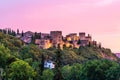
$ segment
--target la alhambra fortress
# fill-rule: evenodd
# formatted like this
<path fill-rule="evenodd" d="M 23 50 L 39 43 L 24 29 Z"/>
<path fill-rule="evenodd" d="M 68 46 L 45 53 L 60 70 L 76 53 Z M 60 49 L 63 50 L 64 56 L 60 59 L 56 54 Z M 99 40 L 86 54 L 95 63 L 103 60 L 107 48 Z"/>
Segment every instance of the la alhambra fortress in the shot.
<path fill-rule="evenodd" d="M 61 49 L 65 48 L 63 47 L 72 48 L 79 48 L 81 46 L 87 46 L 92 45 L 97 47 L 101 47 L 101 43 L 97 43 L 97 41 L 92 40 L 92 37 L 89 33 L 87 36 L 85 32 L 79 32 L 78 36 L 77 33 L 71 33 L 65 36 L 65 38 L 62 34 L 62 31 L 50 31 L 50 33 L 34 33 L 30 31 L 28 31 L 24 33 L 17 33 L 16 37 L 21 39 L 21 40 L 27 44 L 30 44 L 32 42 L 33 36 L 37 36 L 35 35 L 39 36 L 35 38 L 34 42 L 39 48 L 46 49 L 53 47 L 56 47 L 57 49 L 59 43 Z"/>

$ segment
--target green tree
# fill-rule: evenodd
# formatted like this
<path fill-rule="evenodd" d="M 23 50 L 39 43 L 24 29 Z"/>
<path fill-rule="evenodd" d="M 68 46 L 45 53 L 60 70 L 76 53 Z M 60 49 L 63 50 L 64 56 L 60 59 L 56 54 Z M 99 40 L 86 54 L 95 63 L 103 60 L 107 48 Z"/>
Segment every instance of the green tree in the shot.
<path fill-rule="evenodd" d="M 61 49 L 60 48 L 59 44 L 58 46 L 58 51 L 57 49 L 56 54 L 55 67 L 55 75 L 53 80 L 63 80 L 63 77 L 61 72 L 62 62 L 62 54 L 63 54 Z"/>
<path fill-rule="evenodd" d="M 120 80 L 120 65 L 115 65 L 111 67 L 106 73 L 106 80 Z"/>
<path fill-rule="evenodd" d="M 31 80 L 36 76 L 36 72 L 34 70 L 27 62 L 21 60 L 17 60 L 19 61 L 16 61 L 10 64 L 8 70 L 8 76 L 10 80 L 19 80 L 17 79 L 22 80 Z M 7 74 L 6 72 L 5 74 Z"/>
<path fill-rule="evenodd" d="M 23 42 L 21 40 L 17 39 L 13 41 L 13 43 L 15 46 L 20 48 L 23 44 Z"/>
<path fill-rule="evenodd" d="M 81 80 L 106 80 L 107 79 L 106 76 L 106 71 L 110 69 L 112 67 L 119 64 L 116 63 L 116 62 L 108 60 L 95 60 L 87 62 L 83 65 L 83 67 L 82 72 L 80 76 Z"/>
<path fill-rule="evenodd" d="M 80 76 L 82 69 L 82 65 L 80 64 L 74 64 L 71 69 L 71 71 L 70 80 L 80 80 Z"/>
<path fill-rule="evenodd" d="M 61 69 L 64 80 L 71 80 L 71 70 L 72 66 L 67 65 L 67 66 L 62 67 L 62 69 Z"/>
<path fill-rule="evenodd" d="M 11 35 L 16 36 L 16 32 L 12 30 L 12 31 Z"/>
<path fill-rule="evenodd" d="M 74 64 L 71 66 L 68 65 L 63 67 L 62 69 L 62 73 L 64 80 L 80 80 L 80 76 L 82 69 L 82 65 L 80 64 L 76 64 L 78 63 Z"/>
<path fill-rule="evenodd" d="M 7 64 L 8 59 L 11 57 L 10 52 L 11 51 L 7 48 L 5 48 L 5 46 L 1 44 L 0 45 L 0 67 L 6 68 L 5 67 Z"/>
<path fill-rule="evenodd" d="M 25 47 L 24 45 L 20 51 L 21 60 L 22 58 L 23 60 L 28 58 L 32 58 L 34 62 L 35 61 L 39 60 L 39 58 L 41 55 L 40 50 L 37 46 L 33 45 L 26 45 Z"/>
<path fill-rule="evenodd" d="M 41 70 L 41 76 L 43 74 L 44 68 L 44 63 L 45 59 L 44 54 L 42 54 L 41 59 L 41 66 L 40 64 Z"/>
<path fill-rule="evenodd" d="M 43 71 L 43 75 L 41 77 L 42 80 L 53 80 L 54 74 L 52 70 L 48 69 L 47 69 Z"/>

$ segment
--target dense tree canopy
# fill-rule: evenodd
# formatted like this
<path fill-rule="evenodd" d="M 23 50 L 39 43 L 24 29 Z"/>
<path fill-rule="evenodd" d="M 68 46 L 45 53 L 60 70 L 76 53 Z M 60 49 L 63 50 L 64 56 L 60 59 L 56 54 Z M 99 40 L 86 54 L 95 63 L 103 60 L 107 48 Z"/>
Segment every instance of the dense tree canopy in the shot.
<path fill-rule="evenodd" d="M 86 62 L 88 63 L 83 64 L 83 67 L 81 75 L 81 80 L 105 80 L 108 78 L 106 76 L 111 73 L 108 72 L 111 71 L 113 67 L 114 67 L 118 66 L 120 69 L 120 65 L 117 63 L 113 61 L 107 60 L 95 60 L 91 61 Z M 114 79 L 117 80 L 120 78 L 120 76 L 118 77 L 116 76 L 119 75 L 119 72 L 117 72 L 113 79 L 116 78 L 118 79 Z M 119 70 L 117 68 L 114 70 Z M 110 78 L 110 75 L 109 76 Z"/>
<path fill-rule="evenodd" d="M 13 36 L 8 34 L 3 34 L 7 32 L 4 30 L 2 34 L 0 31 L 0 68 L 2 68 L 3 72 L 1 76 L 6 80 L 34 80 L 59 80 L 119 80 L 120 78 L 120 65 L 119 63 L 120 59 L 118 58 L 112 53 L 110 49 L 96 47 L 91 45 L 83 47 L 78 48 L 80 49 L 74 48 L 64 48 L 63 50 L 59 50 L 53 47 L 48 49 L 41 49 L 37 46 L 31 43 L 32 44 L 26 44 L 24 43 L 19 39 Z M 55 63 L 55 69 L 50 70 L 48 69 L 43 69 L 44 65 L 44 60 L 50 60 L 54 61 Z M 43 58 L 44 55 L 44 59 Z"/>
<path fill-rule="evenodd" d="M 11 57 L 10 52 L 11 51 L 7 48 L 5 48 L 5 46 L 1 44 L 0 45 L 0 67 L 6 68 L 5 67 L 7 64 L 8 59 Z"/>
<path fill-rule="evenodd" d="M 47 69 L 43 71 L 43 75 L 41 77 L 42 80 L 53 80 L 54 74 L 52 70 L 48 69 Z"/>
<path fill-rule="evenodd" d="M 33 69 L 27 62 L 21 60 L 17 60 L 19 61 L 16 61 L 10 64 L 8 69 L 8 73 L 4 73 L 7 74 L 8 74 L 8 79 L 15 80 L 19 80 L 17 79 L 22 80 L 29 80 L 34 79 L 32 78 L 36 76 L 36 73 Z"/>

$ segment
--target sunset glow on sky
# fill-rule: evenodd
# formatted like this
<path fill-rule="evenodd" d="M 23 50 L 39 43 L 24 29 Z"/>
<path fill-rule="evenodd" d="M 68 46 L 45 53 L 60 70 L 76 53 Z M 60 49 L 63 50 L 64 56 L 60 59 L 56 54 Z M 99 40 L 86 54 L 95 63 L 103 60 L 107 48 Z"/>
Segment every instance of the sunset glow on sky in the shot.
<path fill-rule="evenodd" d="M 45 32 L 49 33 L 51 31 L 55 30 L 59 30 L 63 31 L 63 35 L 64 35 L 75 32 L 77 33 L 81 32 L 85 32 L 91 34 L 94 40 L 96 40 L 99 42 L 101 42 L 104 47 L 112 49 L 113 52 L 120 52 L 120 0 L 0 0 L 0 28 L 11 28 L 15 30 L 19 28 L 21 30 L 27 31 L 30 30 L 30 31 Z"/>

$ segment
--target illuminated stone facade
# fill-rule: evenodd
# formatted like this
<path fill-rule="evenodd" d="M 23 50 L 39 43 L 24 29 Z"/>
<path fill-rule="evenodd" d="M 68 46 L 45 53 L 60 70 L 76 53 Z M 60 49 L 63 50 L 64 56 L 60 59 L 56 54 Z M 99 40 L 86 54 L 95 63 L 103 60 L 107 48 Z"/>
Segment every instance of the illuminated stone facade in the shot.
<path fill-rule="evenodd" d="M 63 42 L 62 35 L 62 31 L 52 31 L 51 30 L 50 35 L 52 42 L 53 46 L 58 47 L 58 44 L 61 44 Z"/>

